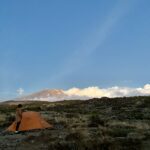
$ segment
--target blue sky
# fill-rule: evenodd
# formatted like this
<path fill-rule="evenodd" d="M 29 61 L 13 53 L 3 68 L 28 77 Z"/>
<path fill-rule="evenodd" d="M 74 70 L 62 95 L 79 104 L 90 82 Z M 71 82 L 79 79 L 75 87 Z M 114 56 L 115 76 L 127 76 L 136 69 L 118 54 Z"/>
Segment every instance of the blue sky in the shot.
<path fill-rule="evenodd" d="M 74 87 L 84 88 L 91 86 L 96 86 L 105 88 L 115 86 L 141 87 L 149 83 L 150 71 L 149 67 L 150 61 L 149 57 L 150 55 L 150 1 L 148 0 L 95 0 L 57 0 L 53 1 L 47 0 L 12 0 L 1 0 L 0 3 L 0 83 L 0 98 L 16 97 L 16 89 L 23 88 L 27 94 L 28 93 L 47 88 L 68 89 Z"/>

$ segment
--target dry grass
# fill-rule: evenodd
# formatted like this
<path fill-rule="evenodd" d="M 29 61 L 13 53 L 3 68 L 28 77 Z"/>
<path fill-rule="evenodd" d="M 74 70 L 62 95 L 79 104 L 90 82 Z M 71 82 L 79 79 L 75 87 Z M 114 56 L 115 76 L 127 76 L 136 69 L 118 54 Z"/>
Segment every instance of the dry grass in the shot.
<path fill-rule="evenodd" d="M 110 150 L 116 150 L 120 149 L 129 150 L 139 150 L 145 147 L 144 143 L 149 145 L 150 137 L 150 97 L 133 97 L 129 98 L 97 99 L 86 101 L 66 101 L 53 103 L 43 102 L 31 102 L 23 105 L 25 110 L 29 110 L 36 111 L 40 112 L 43 117 L 50 123 L 54 124 L 54 129 L 52 130 L 39 131 L 31 133 L 33 143 L 28 140 L 29 133 L 22 135 L 22 139 L 27 138 L 25 142 L 28 147 L 34 148 L 33 144 L 34 145 L 42 149 L 66 149 L 64 150 L 70 149 L 89 150 L 93 149 Z M 12 122 L 15 110 L 15 104 L 11 105 L 0 105 L 0 127 L 4 129 Z M 23 149 L 22 145 L 17 143 L 20 150 Z M 5 139 L 3 137 L 3 141 L 7 140 L 7 134 Z M 42 148 L 42 143 L 46 143 L 44 144 Z M 1 149 L 1 142 L 0 147 Z"/>

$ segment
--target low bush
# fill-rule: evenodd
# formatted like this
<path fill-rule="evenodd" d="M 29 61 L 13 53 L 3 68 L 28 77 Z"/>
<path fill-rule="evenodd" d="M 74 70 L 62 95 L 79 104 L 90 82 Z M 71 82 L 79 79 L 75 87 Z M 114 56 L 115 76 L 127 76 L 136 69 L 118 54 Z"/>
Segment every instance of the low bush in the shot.
<path fill-rule="evenodd" d="M 99 125 L 104 126 L 105 124 L 105 123 L 104 119 L 100 118 L 100 116 L 96 114 L 95 115 L 91 115 L 89 118 L 89 122 L 88 127 L 98 127 Z"/>

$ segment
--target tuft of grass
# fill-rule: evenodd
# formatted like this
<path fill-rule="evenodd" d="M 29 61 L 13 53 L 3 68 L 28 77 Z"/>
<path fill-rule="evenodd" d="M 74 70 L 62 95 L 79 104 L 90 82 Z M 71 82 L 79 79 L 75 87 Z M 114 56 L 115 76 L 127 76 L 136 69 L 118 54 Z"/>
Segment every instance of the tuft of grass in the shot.
<path fill-rule="evenodd" d="M 104 126 L 105 124 L 105 120 L 101 118 L 98 114 L 94 114 L 89 117 L 89 122 L 88 127 L 98 127 L 99 125 Z"/>

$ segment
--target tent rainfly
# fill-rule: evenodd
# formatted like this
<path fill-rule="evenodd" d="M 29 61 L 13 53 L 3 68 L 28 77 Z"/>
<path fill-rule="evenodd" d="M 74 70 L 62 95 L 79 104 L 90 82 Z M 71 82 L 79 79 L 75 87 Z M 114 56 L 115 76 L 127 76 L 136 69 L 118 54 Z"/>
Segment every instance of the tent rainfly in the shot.
<path fill-rule="evenodd" d="M 53 126 L 45 121 L 41 116 L 40 113 L 32 111 L 27 111 L 29 112 L 23 112 L 22 115 L 22 119 L 19 127 L 19 131 L 24 131 L 36 129 L 39 129 L 52 128 Z M 16 123 L 14 122 L 5 130 L 10 131 L 15 131 L 16 129 Z"/>

